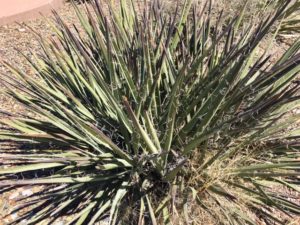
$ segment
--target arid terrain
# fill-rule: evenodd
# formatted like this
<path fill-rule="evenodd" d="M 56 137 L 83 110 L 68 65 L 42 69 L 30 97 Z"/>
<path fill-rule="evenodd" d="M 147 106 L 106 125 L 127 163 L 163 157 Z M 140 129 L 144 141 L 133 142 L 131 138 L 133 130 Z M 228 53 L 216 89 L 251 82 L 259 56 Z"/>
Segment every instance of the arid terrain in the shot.
<path fill-rule="evenodd" d="M 34 19 L 36 20 L 27 21 L 26 24 L 12 24 L 0 26 L 0 61 L 5 61 L 13 65 L 18 67 L 27 73 L 34 75 L 33 71 L 31 70 L 22 54 L 32 58 L 34 54 L 39 54 L 41 51 L 39 44 L 29 27 L 41 34 L 41 36 L 50 38 L 54 34 L 51 30 L 51 26 L 47 23 L 45 18 Z M 0 225 L 5 225 L 17 218 L 19 214 L 14 214 L 8 217 L 4 217 L 7 213 L 16 207 L 18 199 L 25 197 L 40 189 L 37 187 L 33 187 L 29 189 L 18 188 L 14 190 L 6 191 L 3 194 L 0 187 Z M 17 114 L 24 111 L 21 105 L 16 104 L 13 100 L 3 94 L 5 91 L 5 81 L 9 81 L 9 79 L 13 79 L 14 75 L 0 63 L 0 116 L 5 117 L 5 112 L 12 114 Z M 287 38 L 281 38 L 273 42 L 273 46 L 269 52 L 272 56 L 272 61 L 279 57 L 292 42 L 292 41 Z M 71 26 L 73 24 L 79 24 L 71 4 L 66 2 L 63 7 L 58 10 L 58 12 L 65 22 Z M 12 146 L 6 143 L 0 143 L 0 148 L 11 148 Z M 67 217 L 64 221 L 59 221 L 53 225 L 63 225 L 68 219 Z M 290 225 L 300 224 L 300 218 L 295 218 L 295 222 Z M 261 51 L 263 51 L 269 40 L 265 40 L 265 42 L 261 47 Z M 47 16 L 48 19 L 51 19 L 51 16 Z M 27 224 L 25 220 L 23 224 Z"/>

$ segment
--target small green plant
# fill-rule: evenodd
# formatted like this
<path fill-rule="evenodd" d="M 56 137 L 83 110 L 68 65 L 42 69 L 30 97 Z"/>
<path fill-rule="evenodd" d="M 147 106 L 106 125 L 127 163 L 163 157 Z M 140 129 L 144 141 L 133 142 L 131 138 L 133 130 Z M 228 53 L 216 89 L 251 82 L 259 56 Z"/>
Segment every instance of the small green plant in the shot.
<path fill-rule="evenodd" d="M 120 1 L 120 12 L 110 6 L 107 15 L 99 1 L 91 1 L 92 8 L 86 7 L 85 13 L 74 7 L 81 23 L 81 28 L 70 29 L 56 13 L 55 37 L 48 41 L 37 34 L 44 52 L 43 56 L 36 56 L 35 60 L 27 59 L 36 73 L 35 78 L 9 64 L 5 63 L 18 78 L 4 81 L 9 94 L 35 116 L 15 115 L 0 120 L 7 129 L 3 128 L 0 134 L 2 140 L 25 144 L 25 148 L 15 151 L 1 150 L 0 186 L 9 187 L 41 185 L 42 191 L 25 200 L 25 207 L 32 207 L 13 223 L 17 224 L 25 218 L 30 225 L 46 220 L 50 225 L 58 218 L 68 215 L 74 215 L 70 224 L 93 224 L 108 217 L 110 224 L 200 224 L 201 218 L 195 216 L 202 211 L 214 218 L 217 224 L 255 224 L 259 217 L 267 223 L 285 224 L 284 219 L 273 212 L 280 212 L 288 218 L 300 214 L 300 207 L 290 193 L 279 191 L 283 189 L 299 192 L 300 147 L 298 126 L 292 126 L 298 123 L 300 116 L 295 110 L 300 105 L 299 86 L 296 77 L 300 70 L 299 41 L 292 45 L 279 60 L 271 65 L 268 54 L 255 52 L 257 47 L 273 25 L 285 12 L 288 3 L 280 5 L 272 15 L 263 19 L 257 26 L 239 27 L 240 17 L 236 17 L 226 26 L 211 22 L 211 1 L 200 10 L 190 1 L 185 1 L 183 6 L 170 13 L 165 10 L 161 1 L 154 0 L 150 5 L 144 5 L 142 13 L 138 13 L 140 5 L 134 1 Z"/>

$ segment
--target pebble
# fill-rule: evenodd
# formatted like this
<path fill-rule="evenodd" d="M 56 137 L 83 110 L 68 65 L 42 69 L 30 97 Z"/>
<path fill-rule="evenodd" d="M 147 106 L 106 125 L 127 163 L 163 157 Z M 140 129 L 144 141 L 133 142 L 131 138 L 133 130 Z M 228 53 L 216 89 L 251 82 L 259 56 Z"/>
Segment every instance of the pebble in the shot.
<path fill-rule="evenodd" d="M 33 194 L 32 190 L 28 189 L 23 191 L 22 190 L 22 195 L 25 196 L 29 196 Z"/>
<path fill-rule="evenodd" d="M 17 219 L 18 218 L 18 214 L 16 213 L 15 213 L 11 215 L 11 217 L 13 221 Z"/>
<path fill-rule="evenodd" d="M 28 224 L 28 220 L 23 220 L 19 223 L 22 225 L 27 225 Z"/>
<path fill-rule="evenodd" d="M 25 32 L 27 30 L 24 28 L 19 28 L 18 31 L 21 32 Z"/>

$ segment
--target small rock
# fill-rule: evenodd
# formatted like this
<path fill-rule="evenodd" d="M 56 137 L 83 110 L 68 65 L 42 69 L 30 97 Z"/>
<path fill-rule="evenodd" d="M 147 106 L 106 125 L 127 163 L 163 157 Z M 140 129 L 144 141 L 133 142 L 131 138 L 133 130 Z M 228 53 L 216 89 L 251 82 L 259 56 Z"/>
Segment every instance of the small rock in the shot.
<path fill-rule="evenodd" d="M 63 221 L 59 221 L 55 223 L 53 224 L 55 225 L 64 225 L 64 222 Z"/>
<path fill-rule="evenodd" d="M 299 114 L 300 114 L 300 109 L 296 109 L 295 108 L 294 113 Z"/>
<path fill-rule="evenodd" d="M 22 190 L 22 195 L 25 196 L 29 196 L 33 194 L 32 190 L 28 189 L 23 191 Z"/>
<path fill-rule="evenodd" d="M 23 220 L 19 223 L 22 225 L 27 225 L 28 223 L 28 221 L 27 220 Z"/>
<path fill-rule="evenodd" d="M 11 215 L 11 217 L 13 221 L 17 219 L 18 218 L 18 214 L 16 213 L 15 213 Z"/>

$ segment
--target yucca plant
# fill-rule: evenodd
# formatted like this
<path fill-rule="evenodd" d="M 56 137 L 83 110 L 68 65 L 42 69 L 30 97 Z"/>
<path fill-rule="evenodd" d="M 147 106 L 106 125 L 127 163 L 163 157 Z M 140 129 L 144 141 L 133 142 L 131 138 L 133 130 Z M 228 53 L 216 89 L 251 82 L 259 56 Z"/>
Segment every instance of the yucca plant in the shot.
<path fill-rule="evenodd" d="M 271 63 L 267 52 L 257 54 L 256 49 L 270 29 L 286 10 L 288 3 L 282 5 L 271 15 L 267 17 L 257 26 L 240 27 L 241 18 L 237 15 L 228 26 L 211 22 L 211 4 L 209 0 L 202 9 L 188 0 L 173 12 L 168 12 L 158 0 L 142 5 L 133 1 L 120 1 L 119 12 L 110 3 L 106 14 L 102 2 L 95 0 L 82 11 L 74 7 L 82 26 L 70 29 L 56 13 L 55 36 L 48 41 L 36 33 L 44 51 L 43 55 L 28 60 L 37 76 L 33 77 L 5 62 L 17 78 L 4 79 L 9 94 L 34 115 L 11 115 L 0 120 L 3 126 L 0 137 L 4 140 L 26 145 L 18 150 L 1 150 L 0 185 L 5 189 L 29 185 L 40 185 L 43 189 L 29 197 L 17 211 L 27 207 L 32 207 L 12 224 L 17 224 L 26 217 L 28 224 L 36 224 L 41 221 L 51 224 L 58 218 L 68 215 L 73 216 L 69 224 L 93 224 L 107 218 L 110 224 L 201 224 L 201 212 L 213 217 L 215 224 L 256 224 L 258 218 L 270 223 L 282 224 L 300 213 L 299 203 L 292 197 L 299 192 L 300 147 L 298 122 L 300 117 L 296 110 L 300 103 L 299 84 L 296 79 L 300 68 L 299 41 L 292 45 L 278 61 Z"/>
<path fill-rule="evenodd" d="M 283 17 L 282 24 L 280 30 L 280 34 L 283 35 L 294 35 L 299 36 L 300 24 L 300 1 L 298 0 L 293 0 L 295 1 L 290 1 L 292 2 L 285 12 L 285 13 Z M 278 2 L 282 4 L 285 2 L 282 0 Z"/>

